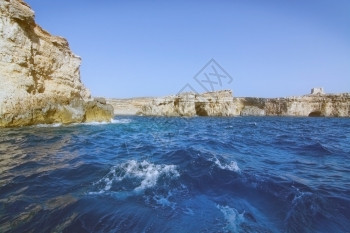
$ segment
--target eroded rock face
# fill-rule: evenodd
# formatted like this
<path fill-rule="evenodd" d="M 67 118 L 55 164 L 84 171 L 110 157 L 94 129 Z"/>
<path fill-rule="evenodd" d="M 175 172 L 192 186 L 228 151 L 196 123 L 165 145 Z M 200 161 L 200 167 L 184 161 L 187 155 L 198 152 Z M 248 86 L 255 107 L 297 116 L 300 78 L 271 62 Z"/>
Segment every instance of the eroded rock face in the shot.
<path fill-rule="evenodd" d="M 187 93 L 183 93 L 179 95 L 166 97 L 162 98 L 155 98 L 152 102 L 147 104 L 141 108 L 140 114 L 144 115 L 163 116 L 229 116 L 233 116 L 239 114 L 230 90 L 223 90 L 225 91 L 211 92 L 201 94 Z"/>
<path fill-rule="evenodd" d="M 186 93 L 176 96 L 170 96 L 162 98 L 156 98 L 150 103 L 142 107 L 140 113 L 144 115 L 161 116 L 194 116 L 196 112 L 195 111 L 195 95 L 192 93 Z"/>
<path fill-rule="evenodd" d="M 350 93 L 344 93 L 342 94 L 330 94 L 308 95 L 297 97 L 284 98 L 270 99 L 265 99 L 265 104 L 264 108 L 267 115 L 290 116 L 313 116 L 336 117 L 350 117 Z"/>
<path fill-rule="evenodd" d="M 85 88 L 80 79 L 80 70 L 81 58 L 72 53 L 67 42 L 64 38 L 51 35 L 35 24 L 33 11 L 27 4 L 20 0 L 0 0 L 0 126 L 19 126 L 43 123 L 66 123 L 90 121 L 110 121 L 113 115 L 113 110 L 111 106 L 107 106 L 99 101 L 92 100 L 89 91 Z"/>
<path fill-rule="evenodd" d="M 154 99 L 143 106 L 138 114 L 157 116 L 240 116 L 305 116 L 344 117 L 350 117 L 350 94 L 329 94 L 307 95 L 298 97 L 280 98 L 254 98 L 250 97 L 242 98 L 234 98 L 231 91 L 227 90 L 224 91 L 212 92 L 201 94 L 194 94 L 188 93 L 181 95 Z"/>

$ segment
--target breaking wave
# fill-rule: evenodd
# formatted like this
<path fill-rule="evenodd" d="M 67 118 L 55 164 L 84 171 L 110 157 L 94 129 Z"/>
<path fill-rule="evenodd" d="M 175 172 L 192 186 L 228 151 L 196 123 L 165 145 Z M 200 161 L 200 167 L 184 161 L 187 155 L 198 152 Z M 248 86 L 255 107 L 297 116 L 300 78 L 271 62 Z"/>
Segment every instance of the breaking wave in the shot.
<path fill-rule="evenodd" d="M 350 119 L 317 119 L 266 117 L 204 118 L 176 118 L 128 117 L 117 117 L 110 123 L 94 123 L 70 125 L 46 125 L 0 130 L 0 232 L 199 232 L 242 232 L 246 233 L 265 232 L 286 232 L 290 233 L 309 232 L 347 232 L 350 227 L 350 180 L 350 137 L 346 129 L 350 128 Z"/>
<path fill-rule="evenodd" d="M 235 208 L 231 208 L 227 206 L 223 206 L 217 205 L 217 207 L 222 213 L 226 221 L 226 226 L 223 228 L 231 232 L 241 232 L 241 230 L 240 226 L 244 221 L 244 213 L 239 213 Z"/>
<path fill-rule="evenodd" d="M 67 127 L 81 125 L 96 126 L 100 125 L 119 124 L 128 124 L 132 122 L 132 120 L 127 118 L 123 119 L 111 119 L 111 121 L 109 122 L 104 122 L 106 121 L 100 122 L 96 122 L 98 121 L 92 122 L 77 123 L 67 124 L 58 123 L 48 124 L 38 124 L 33 126 L 33 127 L 40 128 L 63 127 Z"/>
<path fill-rule="evenodd" d="M 150 188 L 155 187 L 160 180 L 166 183 L 166 179 L 175 179 L 180 176 L 179 172 L 176 169 L 176 165 L 165 165 L 163 164 L 159 165 L 151 163 L 147 161 L 137 162 L 139 161 L 131 160 L 111 168 L 108 174 L 94 184 L 97 191 L 90 192 L 90 194 L 102 193 L 111 192 L 123 192 L 121 193 L 130 192 L 138 193 Z"/>

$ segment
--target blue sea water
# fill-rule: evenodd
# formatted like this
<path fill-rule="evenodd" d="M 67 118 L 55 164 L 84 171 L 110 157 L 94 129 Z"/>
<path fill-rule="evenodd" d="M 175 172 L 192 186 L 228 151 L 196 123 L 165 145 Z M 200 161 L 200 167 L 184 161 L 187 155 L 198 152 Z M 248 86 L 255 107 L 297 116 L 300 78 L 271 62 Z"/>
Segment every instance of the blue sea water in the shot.
<path fill-rule="evenodd" d="M 350 232 L 350 119 L 332 118 L 283 118 L 277 117 L 193 118 L 118 117 L 110 124 L 45 125 L 12 129 L 0 129 L 0 232 L 235 232 Z"/>

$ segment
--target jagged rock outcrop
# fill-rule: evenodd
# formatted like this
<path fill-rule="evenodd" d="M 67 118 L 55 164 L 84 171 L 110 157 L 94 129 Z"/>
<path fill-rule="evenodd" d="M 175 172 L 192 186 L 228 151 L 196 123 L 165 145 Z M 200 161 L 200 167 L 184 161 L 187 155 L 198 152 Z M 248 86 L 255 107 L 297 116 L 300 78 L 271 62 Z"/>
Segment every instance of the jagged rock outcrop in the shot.
<path fill-rule="evenodd" d="M 165 97 L 163 98 L 155 98 L 152 102 L 147 104 L 142 107 L 139 113 L 143 115 L 164 116 L 229 116 L 233 116 L 238 114 L 238 109 L 233 99 L 231 90 L 224 90 L 226 91 L 210 92 L 202 94 L 187 93 L 183 93 L 179 95 Z"/>
<path fill-rule="evenodd" d="M 260 108 L 256 106 L 246 106 L 241 110 L 240 115 L 243 116 L 262 116 L 266 115 L 265 110 Z"/>
<path fill-rule="evenodd" d="M 223 90 L 225 91 L 211 92 L 201 94 L 187 93 L 182 93 L 178 95 L 171 96 L 160 98 L 156 98 L 150 101 L 140 108 L 139 114 L 143 115 L 164 116 L 230 116 L 234 116 L 239 114 L 239 106 L 234 99 L 230 90 Z"/>
<path fill-rule="evenodd" d="M 142 111 L 143 106 L 145 106 L 149 104 L 153 101 L 154 98 L 150 97 L 140 97 L 138 98 L 119 99 L 109 98 L 111 99 L 106 99 L 107 104 L 109 104 L 113 106 L 115 115 L 136 115 Z"/>
<path fill-rule="evenodd" d="M 61 37 L 51 35 L 35 23 L 33 10 L 21 0 L 0 0 L 0 126 L 20 126 L 43 123 L 67 123 L 91 121 L 110 121 L 113 115 L 113 107 L 91 99 L 89 91 L 85 88 L 80 79 L 80 70 L 81 58 L 71 52 L 67 40 Z"/>
<path fill-rule="evenodd" d="M 138 114 L 156 116 L 236 116 L 240 115 L 245 116 L 314 116 L 337 117 L 350 117 L 350 94 L 346 93 L 342 94 L 325 94 L 319 93 L 297 97 L 281 98 L 254 98 L 250 97 L 242 98 L 234 98 L 231 91 L 226 90 L 224 91 L 212 92 L 201 94 L 186 93 L 180 95 L 154 99 L 143 106 Z"/>
<path fill-rule="evenodd" d="M 266 115 L 279 116 L 313 116 L 336 117 L 350 117 L 350 93 L 344 93 L 342 94 L 328 94 L 308 95 L 297 97 L 282 98 L 270 99 L 265 99 L 265 103 L 264 107 Z"/>
<path fill-rule="evenodd" d="M 233 116 L 238 114 L 238 110 L 237 105 L 236 105 L 232 96 L 232 92 L 229 90 L 223 90 L 225 91 L 210 92 L 201 94 L 197 94 L 195 97 L 195 115 L 202 116 Z"/>
<path fill-rule="evenodd" d="M 143 106 L 141 110 L 141 114 L 146 115 L 161 116 L 165 115 L 166 116 L 191 116 L 195 115 L 195 95 L 191 93 L 184 93 L 178 96 L 170 96 L 162 98 L 155 98 L 150 104 Z"/>

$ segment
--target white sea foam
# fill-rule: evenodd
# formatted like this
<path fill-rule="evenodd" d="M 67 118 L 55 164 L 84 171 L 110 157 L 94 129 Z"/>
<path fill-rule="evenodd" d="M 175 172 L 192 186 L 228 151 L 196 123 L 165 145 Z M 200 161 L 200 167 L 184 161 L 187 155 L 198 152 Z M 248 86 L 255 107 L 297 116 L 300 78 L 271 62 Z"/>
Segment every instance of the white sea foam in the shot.
<path fill-rule="evenodd" d="M 244 222 L 244 212 L 240 214 L 235 208 L 233 208 L 226 206 L 217 205 L 217 208 L 223 213 L 224 217 L 227 222 L 226 229 L 224 230 L 227 230 L 231 232 L 239 232 L 241 223 Z"/>
<path fill-rule="evenodd" d="M 35 127 L 42 128 L 58 127 L 62 126 L 62 124 L 60 123 L 55 123 L 53 124 L 41 124 L 35 125 Z"/>
<path fill-rule="evenodd" d="M 228 164 L 224 164 L 220 162 L 220 160 L 215 157 L 214 156 L 214 161 L 217 166 L 222 169 L 227 170 L 233 171 L 236 172 L 240 172 L 240 169 L 236 161 L 232 161 Z"/>
<path fill-rule="evenodd" d="M 104 125 L 112 123 L 110 122 L 87 122 L 83 123 L 78 123 L 74 125 L 81 125 L 79 124 L 84 125 L 89 125 L 93 126 L 98 125 Z"/>
<path fill-rule="evenodd" d="M 99 125 L 114 124 L 128 124 L 132 122 L 132 120 L 130 119 L 111 119 L 111 121 L 109 122 L 93 122 L 81 123 L 84 125 Z"/>
<path fill-rule="evenodd" d="M 109 122 L 104 122 L 106 121 L 100 122 L 90 122 L 80 123 L 64 124 L 60 123 L 48 124 L 40 124 L 34 125 L 34 127 L 43 128 L 55 127 L 68 126 L 84 125 L 95 126 L 99 125 L 116 124 L 128 124 L 132 122 L 132 121 L 133 120 L 125 118 L 127 119 L 111 119 L 111 121 Z"/>
<path fill-rule="evenodd" d="M 183 211 L 184 214 L 194 216 L 194 211 L 190 208 L 186 207 Z"/>
<path fill-rule="evenodd" d="M 114 124 L 128 124 L 132 122 L 132 120 L 130 119 L 111 119 L 111 123 Z"/>
<path fill-rule="evenodd" d="M 171 194 L 170 190 L 166 196 L 164 195 L 155 195 L 153 198 L 154 202 L 155 200 L 157 204 L 162 206 L 163 207 L 169 207 L 174 210 L 176 206 L 176 203 L 170 201 L 171 196 L 172 198 L 172 192 Z"/>
<path fill-rule="evenodd" d="M 131 187 L 128 186 L 129 191 L 138 193 L 148 188 L 151 188 L 157 185 L 158 180 L 162 177 L 165 177 L 169 179 L 176 179 L 179 175 L 175 165 L 165 165 L 163 164 L 159 165 L 151 163 L 147 161 L 142 161 L 142 162 L 131 160 L 125 163 L 112 167 L 109 173 L 99 181 L 95 183 L 95 186 L 99 187 L 99 192 L 92 192 L 92 194 L 103 193 L 109 191 L 117 192 L 121 191 L 117 188 L 123 185 L 122 183 L 132 183 Z M 130 180 L 133 182 L 128 182 Z"/>

